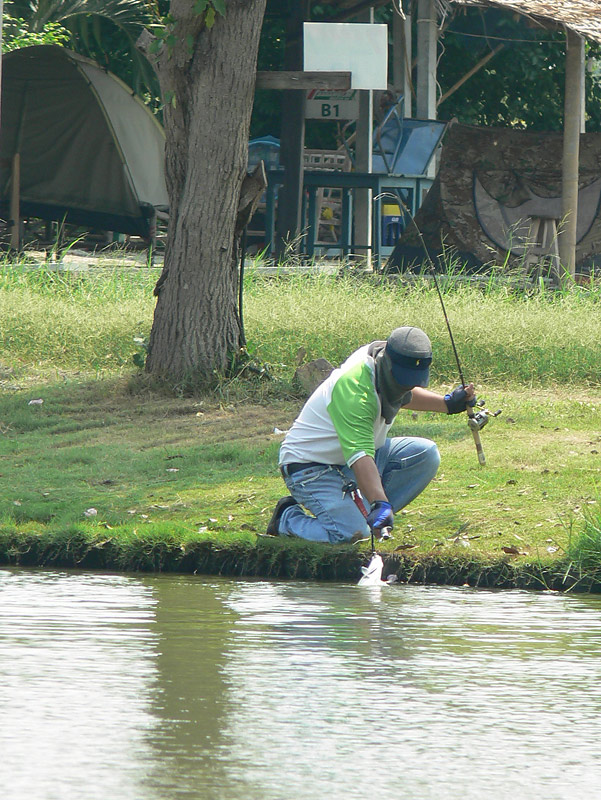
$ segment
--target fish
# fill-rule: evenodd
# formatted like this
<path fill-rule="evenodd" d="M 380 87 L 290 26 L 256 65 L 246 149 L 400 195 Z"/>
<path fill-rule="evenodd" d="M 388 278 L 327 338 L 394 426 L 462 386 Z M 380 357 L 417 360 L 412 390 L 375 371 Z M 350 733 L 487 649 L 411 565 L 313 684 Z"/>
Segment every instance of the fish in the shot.
<path fill-rule="evenodd" d="M 393 585 L 397 580 L 397 575 L 389 575 L 386 580 L 382 580 L 382 574 L 384 566 L 383 561 L 380 555 L 374 554 L 370 562 L 367 567 L 361 567 L 362 576 L 357 584 L 360 586 L 374 586 Z"/>

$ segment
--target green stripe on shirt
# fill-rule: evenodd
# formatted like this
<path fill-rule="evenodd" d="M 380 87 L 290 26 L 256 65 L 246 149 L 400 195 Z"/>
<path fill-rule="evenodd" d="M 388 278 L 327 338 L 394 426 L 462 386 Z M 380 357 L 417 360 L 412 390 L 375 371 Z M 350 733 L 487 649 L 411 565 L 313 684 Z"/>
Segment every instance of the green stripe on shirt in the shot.
<path fill-rule="evenodd" d="M 368 455 L 375 458 L 374 424 L 380 412 L 371 370 L 367 363 L 359 363 L 346 371 L 339 377 L 332 389 L 331 396 L 327 409 L 336 430 L 344 457 L 347 463 L 352 463 L 357 455 Z"/>

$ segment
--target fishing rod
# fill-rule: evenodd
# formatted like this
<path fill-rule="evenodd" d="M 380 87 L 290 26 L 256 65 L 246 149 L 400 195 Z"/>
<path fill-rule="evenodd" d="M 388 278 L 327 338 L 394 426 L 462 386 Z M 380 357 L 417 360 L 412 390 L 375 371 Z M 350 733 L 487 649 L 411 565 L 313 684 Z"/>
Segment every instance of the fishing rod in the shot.
<path fill-rule="evenodd" d="M 434 263 L 430 255 L 421 231 L 414 218 L 400 196 L 384 193 L 374 198 L 379 200 L 383 197 L 390 197 L 402 206 L 405 214 L 409 216 L 420 242 L 426 257 L 427 263 L 435 285 L 448 332 L 458 371 L 460 382 L 463 388 L 467 387 L 455 341 L 438 280 Z M 492 413 L 484 407 L 484 401 L 478 401 L 474 406 L 466 405 L 466 413 L 468 418 L 467 423 L 472 434 L 480 465 L 486 466 L 486 459 L 480 437 L 480 431 L 487 423 L 491 417 L 500 416 L 501 410 Z"/>
<path fill-rule="evenodd" d="M 491 412 L 484 407 L 484 401 L 481 401 L 472 405 L 466 405 L 466 411 L 468 419 L 468 426 L 472 434 L 477 453 L 478 460 L 481 466 L 486 466 L 486 458 L 483 449 L 480 436 L 480 431 L 487 423 L 490 417 L 497 417 L 502 411 Z M 443 298 L 432 260 L 428 254 L 428 258 L 430 265 L 430 269 L 440 302 L 456 362 L 458 370 L 461 386 L 465 388 L 467 385 L 464 377 L 462 368 Z M 422 244 L 427 252 L 420 230 L 419 234 Z M 478 407 L 478 411 L 473 411 L 476 404 Z"/>

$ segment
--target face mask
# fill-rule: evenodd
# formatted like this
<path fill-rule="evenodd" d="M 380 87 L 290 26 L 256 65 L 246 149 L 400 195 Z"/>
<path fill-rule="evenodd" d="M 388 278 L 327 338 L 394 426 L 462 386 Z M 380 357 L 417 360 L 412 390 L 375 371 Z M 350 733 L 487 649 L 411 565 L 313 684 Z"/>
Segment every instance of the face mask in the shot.
<path fill-rule="evenodd" d="M 374 356 L 375 360 L 376 387 L 381 399 L 382 409 L 382 414 L 387 424 L 391 424 L 402 406 L 408 404 L 411 400 L 411 391 L 413 387 L 400 385 L 394 378 L 392 374 L 392 365 L 389 357 L 384 350 L 386 342 L 376 342 L 370 349 L 370 354 Z"/>

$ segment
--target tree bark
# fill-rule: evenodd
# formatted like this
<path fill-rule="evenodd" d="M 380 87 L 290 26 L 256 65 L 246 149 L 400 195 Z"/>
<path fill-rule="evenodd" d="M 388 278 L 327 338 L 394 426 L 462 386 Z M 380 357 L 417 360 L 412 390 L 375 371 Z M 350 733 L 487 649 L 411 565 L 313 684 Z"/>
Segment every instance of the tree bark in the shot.
<path fill-rule="evenodd" d="M 237 307 L 238 288 L 237 237 L 236 221 L 243 180 L 246 175 L 249 129 L 254 93 L 258 45 L 266 0 L 228 0 L 226 17 L 217 16 L 213 28 L 207 29 L 202 18 L 194 13 L 192 0 L 172 0 L 170 11 L 176 43 L 169 49 L 166 44 L 155 60 L 163 94 L 166 141 L 166 179 L 170 203 L 168 237 L 163 271 L 156 290 L 158 297 L 148 349 L 146 371 L 164 379 L 204 384 L 226 369 L 233 354 L 239 352 L 242 342 Z"/>

